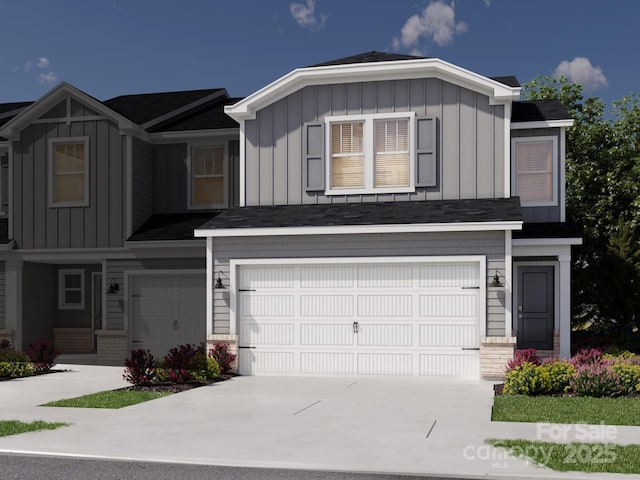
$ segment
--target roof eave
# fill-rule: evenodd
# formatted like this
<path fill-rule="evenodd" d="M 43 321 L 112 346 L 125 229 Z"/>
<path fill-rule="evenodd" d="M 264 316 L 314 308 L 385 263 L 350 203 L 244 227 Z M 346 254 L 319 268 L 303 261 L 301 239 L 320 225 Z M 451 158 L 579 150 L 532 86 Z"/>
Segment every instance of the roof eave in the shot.
<path fill-rule="evenodd" d="M 256 111 L 306 86 L 322 84 L 349 83 L 359 82 L 364 80 L 371 81 L 423 78 L 428 76 L 442 79 L 489 96 L 491 104 L 500 104 L 519 99 L 521 87 L 509 87 L 509 86 L 436 58 L 414 60 L 405 60 L 298 68 L 278 79 L 237 103 L 233 105 L 225 107 L 225 113 L 239 122 L 243 120 L 254 118 Z"/>
<path fill-rule="evenodd" d="M 554 128 L 571 127 L 575 124 L 573 119 L 561 119 L 559 120 L 543 120 L 539 121 L 519 122 L 511 122 L 511 130 L 523 129 L 546 128 Z"/>

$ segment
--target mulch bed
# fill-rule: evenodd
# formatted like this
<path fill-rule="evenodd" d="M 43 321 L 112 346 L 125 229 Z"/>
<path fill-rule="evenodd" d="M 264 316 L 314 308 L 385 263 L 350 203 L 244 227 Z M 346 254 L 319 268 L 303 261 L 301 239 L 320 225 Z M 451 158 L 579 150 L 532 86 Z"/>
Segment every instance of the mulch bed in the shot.
<path fill-rule="evenodd" d="M 232 378 L 237 375 L 229 374 L 221 374 L 221 375 L 212 380 L 206 381 L 193 381 L 180 384 L 168 383 L 162 383 L 150 385 L 134 385 L 122 388 L 117 390 L 132 391 L 161 392 L 172 393 L 179 393 L 188 390 L 205 386 L 224 381 Z"/>
<path fill-rule="evenodd" d="M 503 395 L 504 383 L 499 383 L 501 384 L 494 384 L 493 388 L 494 392 L 494 396 L 498 396 Z"/>

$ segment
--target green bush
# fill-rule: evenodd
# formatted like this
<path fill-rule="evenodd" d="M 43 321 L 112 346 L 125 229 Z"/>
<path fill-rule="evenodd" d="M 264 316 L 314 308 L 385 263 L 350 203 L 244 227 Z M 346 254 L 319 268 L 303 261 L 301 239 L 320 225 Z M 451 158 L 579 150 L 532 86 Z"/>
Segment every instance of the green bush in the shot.
<path fill-rule="evenodd" d="M 515 367 L 507 372 L 503 390 L 503 393 L 509 395 L 535 395 L 549 393 L 552 388 L 552 383 L 551 376 L 548 369 L 543 369 L 539 366 L 528 362 L 525 362 Z"/>
<path fill-rule="evenodd" d="M 620 361 L 612 364 L 610 368 L 618 377 L 619 384 L 623 395 L 626 395 L 640 391 L 640 365 Z"/>
<path fill-rule="evenodd" d="M 541 375 L 546 378 L 548 375 L 549 383 L 549 388 L 548 392 L 540 392 L 543 393 L 562 393 L 569 389 L 570 380 L 576 375 L 576 370 L 574 366 L 567 361 L 555 361 L 550 363 L 545 363 L 537 368 L 541 371 Z"/>
<path fill-rule="evenodd" d="M 0 361 L 0 377 L 9 378 L 17 378 L 29 376 L 34 375 L 35 371 L 31 363 L 26 362 Z"/>
<path fill-rule="evenodd" d="M 606 351 L 608 352 L 602 354 L 602 358 L 606 360 L 626 360 L 634 358 L 636 354 L 628 350 L 612 350 L 614 349 Z"/>
<path fill-rule="evenodd" d="M 612 397 L 619 396 L 623 390 L 619 375 L 612 370 L 610 361 L 604 361 L 599 363 L 585 364 L 577 367 L 577 374 L 571 379 L 570 386 L 577 396 L 602 397 Z"/>
<path fill-rule="evenodd" d="M 4 353 L 0 359 L 1 362 L 16 363 L 30 363 L 30 357 L 25 353 L 21 352 L 17 352 L 14 350 L 9 350 Z"/>
<path fill-rule="evenodd" d="M 217 377 L 221 374 L 221 369 L 218 363 L 214 358 L 208 357 L 207 358 L 206 378 L 209 379 L 213 379 Z"/>

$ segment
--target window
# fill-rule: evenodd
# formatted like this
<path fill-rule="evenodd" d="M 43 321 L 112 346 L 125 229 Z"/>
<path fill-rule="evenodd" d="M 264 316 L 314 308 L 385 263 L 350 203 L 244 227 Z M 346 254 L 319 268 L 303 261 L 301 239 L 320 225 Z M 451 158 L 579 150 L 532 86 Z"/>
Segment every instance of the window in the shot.
<path fill-rule="evenodd" d="M 513 153 L 515 160 L 515 180 L 514 184 L 515 194 L 519 196 L 523 206 L 548 206 L 557 205 L 557 137 L 533 137 L 513 139 Z"/>
<path fill-rule="evenodd" d="M 88 137 L 82 137 L 72 138 L 51 139 L 49 145 L 49 174 L 50 187 L 49 198 L 51 206 L 88 206 Z"/>
<path fill-rule="evenodd" d="M 66 269 L 58 271 L 58 309 L 84 309 L 84 270 L 80 269 Z"/>
<path fill-rule="evenodd" d="M 329 188 L 327 193 L 334 194 L 361 193 L 372 193 L 388 191 L 399 192 L 414 191 L 412 167 L 413 163 L 413 153 L 410 147 L 414 129 L 413 113 L 400 113 L 346 117 L 331 117 L 327 119 L 329 162 L 327 175 Z"/>
<path fill-rule="evenodd" d="M 189 202 L 190 208 L 216 208 L 226 206 L 225 181 L 226 174 L 225 149 L 221 144 L 216 146 L 196 146 L 191 148 L 190 170 L 191 174 L 189 193 Z"/>

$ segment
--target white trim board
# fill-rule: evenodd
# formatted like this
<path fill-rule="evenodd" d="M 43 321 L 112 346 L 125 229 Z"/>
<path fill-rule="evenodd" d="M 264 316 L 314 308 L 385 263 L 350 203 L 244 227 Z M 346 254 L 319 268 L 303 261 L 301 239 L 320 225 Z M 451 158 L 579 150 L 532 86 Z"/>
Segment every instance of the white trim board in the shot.
<path fill-rule="evenodd" d="M 574 125 L 574 119 L 566 119 L 562 120 L 535 121 L 527 122 L 511 122 L 511 130 L 527 129 L 548 128 L 570 127 Z"/>
<path fill-rule="evenodd" d="M 243 228 L 195 229 L 194 237 L 235 237 L 258 236 L 307 235 L 356 234 L 391 233 L 424 233 L 447 232 L 488 231 L 522 230 L 523 221 L 505 221 L 503 222 L 470 222 L 448 223 L 414 224 L 351 225 L 341 226 L 321 226 L 287 227 Z"/>

